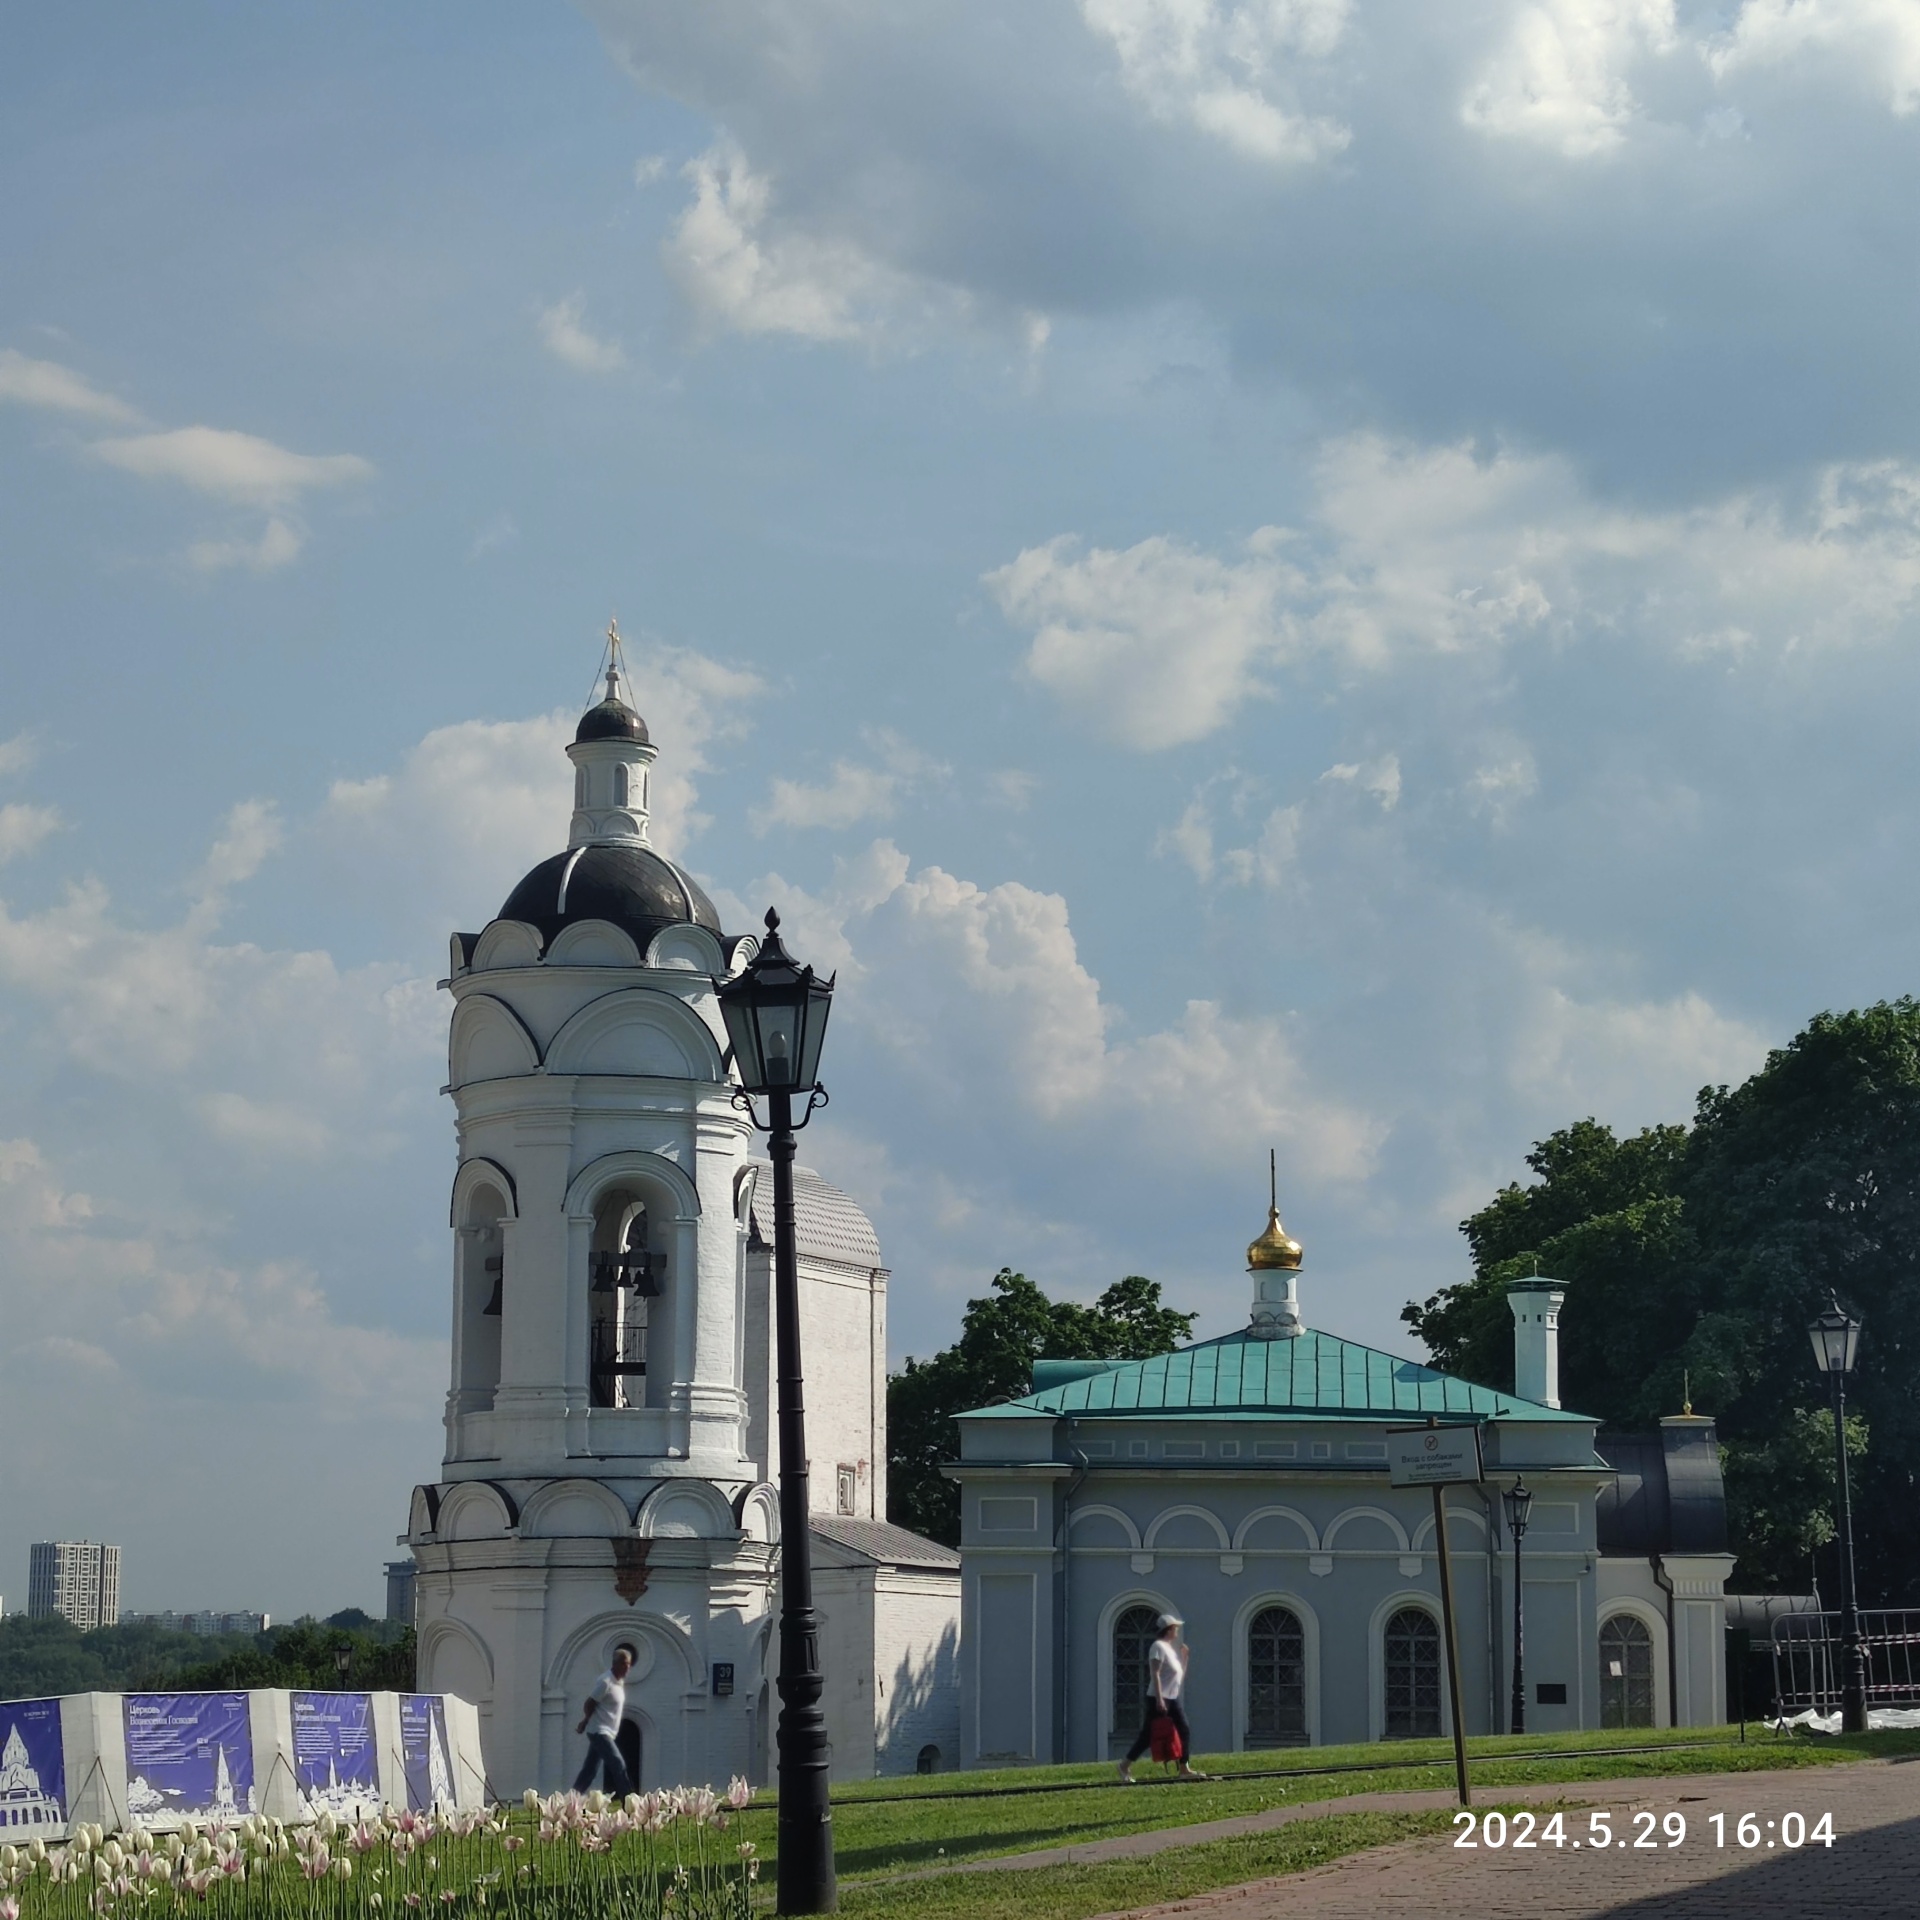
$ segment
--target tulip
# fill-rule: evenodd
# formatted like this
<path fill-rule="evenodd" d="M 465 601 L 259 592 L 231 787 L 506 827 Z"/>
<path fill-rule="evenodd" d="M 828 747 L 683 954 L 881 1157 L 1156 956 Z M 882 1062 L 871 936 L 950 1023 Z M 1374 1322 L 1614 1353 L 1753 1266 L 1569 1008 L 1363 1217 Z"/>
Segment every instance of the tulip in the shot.
<path fill-rule="evenodd" d="M 0 1920 L 19 1920 L 20 1909 L 19 1902 L 10 1896 L 0 1897 Z"/>

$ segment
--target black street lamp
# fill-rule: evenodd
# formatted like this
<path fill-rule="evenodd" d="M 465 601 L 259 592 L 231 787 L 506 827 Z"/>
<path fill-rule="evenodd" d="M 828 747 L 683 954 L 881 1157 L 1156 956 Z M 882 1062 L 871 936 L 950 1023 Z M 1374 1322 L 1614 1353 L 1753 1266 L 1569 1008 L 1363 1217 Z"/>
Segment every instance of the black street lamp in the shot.
<path fill-rule="evenodd" d="M 1846 1454 L 1844 1381 L 1855 1365 L 1861 1322 L 1840 1308 L 1836 1298 L 1830 1296 L 1830 1306 L 1808 1328 L 1818 1368 L 1829 1378 L 1835 1435 L 1842 1607 L 1842 1732 L 1867 1732 L 1868 1662 L 1860 1625 L 1855 1582 L 1848 1459 Z"/>
<path fill-rule="evenodd" d="M 766 1098 L 773 1191 L 781 1536 L 781 1601 L 779 1677 L 777 1911 L 783 1915 L 826 1913 L 838 1908 L 829 1796 L 830 1748 L 821 1700 L 823 1684 L 811 1587 L 809 1499 L 792 1170 L 795 1156 L 794 1095 L 808 1098 L 801 1127 L 827 1098 L 816 1077 L 834 984 L 795 964 L 778 937 L 779 914 L 768 910 L 766 940 L 744 971 L 716 988 L 741 1085 L 735 1099 L 757 1127 L 752 1097 Z"/>
<path fill-rule="evenodd" d="M 333 1657 L 336 1671 L 343 1684 L 350 1673 L 352 1661 L 352 1651 L 350 1646 L 342 1645 L 335 1648 Z"/>
<path fill-rule="evenodd" d="M 1510 1732 L 1517 1735 L 1525 1732 L 1523 1612 L 1522 1605 L 1522 1542 L 1526 1533 L 1533 1494 L 1519 1478 L 1515 1484 L 1503 1492 L 1502 1501 L 1508 1526 L 1513 1542 L 1513 1609 Z"/>

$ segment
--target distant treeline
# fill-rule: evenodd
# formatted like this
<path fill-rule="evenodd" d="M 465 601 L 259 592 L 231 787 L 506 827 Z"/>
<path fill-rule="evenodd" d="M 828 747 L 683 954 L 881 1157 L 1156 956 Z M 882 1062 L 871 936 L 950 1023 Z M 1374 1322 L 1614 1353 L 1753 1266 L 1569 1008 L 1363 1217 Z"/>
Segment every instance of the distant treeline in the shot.
<path fill-rule="evenodd" d="M 198 1635 L 141 1624 L 106 1627 L 83 1633 L 60 1617 L 12 1616 L 0 1621 L 0 1698 L 22 1699 L 91 1691 L 191 1691 L 267 1687 L 339 1690 L 409 1690 L 414 1686 L 415 1636 L 412 1627 L 375 1619 L 359 1609 L 348 1609 L 321 1620 L 305 1618 L 255 1634 Z"/>

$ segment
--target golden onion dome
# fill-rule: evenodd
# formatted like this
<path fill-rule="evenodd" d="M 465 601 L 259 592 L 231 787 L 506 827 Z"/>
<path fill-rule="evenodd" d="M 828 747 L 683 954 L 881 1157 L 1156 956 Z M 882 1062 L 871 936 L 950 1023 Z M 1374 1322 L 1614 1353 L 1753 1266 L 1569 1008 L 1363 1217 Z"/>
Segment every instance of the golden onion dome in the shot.
<path fill-rule="evenodd" d="M 1303 1251 L 1299 1243 L 1287 1234 L 1281 1222 L 1276 1206 L 1270 1206 L 1269 1219 L 1266 1229 L 1248 1248 L 1248 1266 L 1250 1271 L 1281 1270 L 1299 1270 L 1303 1261 Z"/>

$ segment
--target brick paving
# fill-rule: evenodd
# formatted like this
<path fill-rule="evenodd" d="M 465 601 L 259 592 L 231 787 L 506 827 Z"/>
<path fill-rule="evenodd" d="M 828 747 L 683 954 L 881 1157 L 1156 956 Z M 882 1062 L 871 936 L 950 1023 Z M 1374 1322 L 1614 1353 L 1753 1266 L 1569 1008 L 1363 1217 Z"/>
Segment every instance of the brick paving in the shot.
<path fill-rule="evenodd" d="M 1920 1763 L 1883 1762 L 1754 1773 L 1681 1776 L 1480 1790 L 1480 1802 L 1556 1798 L 1615 1809 L 1611 1849 L 1460 1850 L 1447 1838 L 1421 1839 L 1348 1857 L 1331 1865 L 1138 1911 L 1155 1916 L 1196 1915 L 1205 1920 L 1580 1920 L 1893 1920 L 1920 1916 Z M 1392 1811 L 1445 1805 L 1449 1795 L 1372 1794 L 1269 1811 L 1237 1820 L 1053 1851 L 1044 1862 L 1123 1857 L 1235 1833 L 1262 1831 L 1295 1819 L 1368 1808 Z M 1642 1807 L 1659 1817 L 1676 1808 L 1688 1819 L 1687 1839 L 1679 1848 L 1630 1849 L 1618 1843 L 1634 1834 L 1630 1813 Z M 1777 1822 L 1788 1812 L 1834 1814 L 1835 1845 L 1782 1852 Z M 1745 1851 L 1734 1844 L 1735 1821 L 1748 1812 L 1775 1823 L 1776 1848 Z M 1709 1815 L 1725 1813 L 1729 1844 L 1716 1849 Z M 1585 1831 L 1585 1810 L 1567 1818 L 1569 1837 Z"/>

